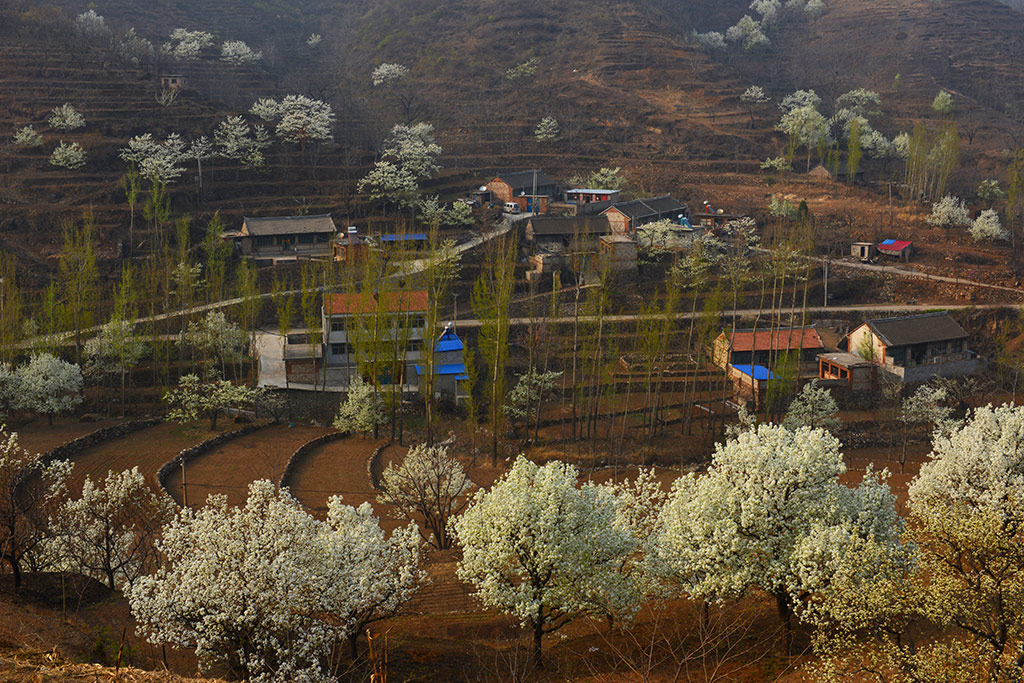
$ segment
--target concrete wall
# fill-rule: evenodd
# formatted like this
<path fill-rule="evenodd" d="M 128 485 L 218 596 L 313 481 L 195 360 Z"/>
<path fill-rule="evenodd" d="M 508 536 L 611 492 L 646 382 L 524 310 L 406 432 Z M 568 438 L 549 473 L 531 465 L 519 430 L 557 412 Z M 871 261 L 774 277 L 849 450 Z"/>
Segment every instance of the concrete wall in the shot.
<path fill-rule="evenodd" d="M 883 369 L 900 378 L 907 383 L 915 383 L 924 382 L 937 377 L 951 377 L 972 375 L 982 370 L 986 364 L 983 359 L 973 358 L 963 360 L 940 363 L 919 365 L 911 367 L 887 366 Z"/>

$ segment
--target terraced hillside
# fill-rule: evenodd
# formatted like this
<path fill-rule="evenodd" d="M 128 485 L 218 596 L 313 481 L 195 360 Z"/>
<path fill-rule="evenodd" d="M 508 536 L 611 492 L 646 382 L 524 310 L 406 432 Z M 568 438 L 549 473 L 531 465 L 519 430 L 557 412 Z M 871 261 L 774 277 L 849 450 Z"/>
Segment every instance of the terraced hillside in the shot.
<path fill-rule="evenodd" d="M 375 4 L 228 0 L 206 2 L 110 0 L 98 8 L 117 35 L 132 26 L 158 46 L 176 26 L 212 31 L 219 39 L 244 39 L 266 55 L 256 67 L 233 67 L 218 61 L 214 51 L 198 62 L 182 64 L 160 59 L 140 67 L 124 66 L 109 49 L 73 39 L 70 21 L 88 5 L 80 0 L 8 0 L 0 8 L 0 134 L 5 183 L 0 188 L 0 244 L 21 254 L 23 264 L 50 269 L 61 220 L 92 209 L 105 240 L 107 257 L 115 257 L 127 233 L 128 209 L 120 183 L 125 167 L 116 154 L 128 138 L 139 133 L 206 135 L 226 116 L 245 112 L 257 97 L 301 93 L 329 100 L 338 115 L 333 142 L 305 152 L 277 143 L 270 152 L 270 170 L 257 174 L 218 159 L 204 163 L 202 191 L 190 170 L 173 188 L 175 213 L 222 214 L 230 224 L 246 213 L 329 212 L 357 223 L 373 209 L 357 193 L 355 183 L 373 161 L 377 146 L 392 124 L 410 117 L 432 121 L 445 151 L 442 163 L 454 172 L 426 191 L 451 196 L 497 169 L 540 166 L 562 178 L 601 165 L 625 166 L 640 192 L 667 192 L 746 209 L 762 206 L 765 189 L 757 164 L 782 146 L 772 127 L 778 110 L 769 103 L 751 119 L 738 97 L 751 82 L 764 85 L 776 99 L 797 87 L 814 87 L 828 99 L 859 85 L 883 92 L 887 135 L 911 128 L 915 119 L 930 116 L 929 101 L 941 87 L 963 96 L 954 119 L 973 136 L 966 163 L 997 168 L 998 153 L 1016 133 L 1016 111 L 1024 111 L 1024 77 L 1014 62 L 1024 50 L 1024 16 L 995 0 L 851 0 L 831 3 L 823 17 L 780 31 L 769 53 L 707 56 L 687 41 L 689 30 L 722 30 L 748 11 L 746 1 L 572 0 L 561 4 L 392 0 Z M 62 135 L 45 127 L 48 109 L 67 101 L 79 106 L 89 123 L 83 131 Z M 74 172 L 54 169 L 45 160 L 59 139 L 80 142 L 90 155 L 86 167 Z M 369 70 L 384 60 L 409 65 L 412 76 L 395 89 L 370 87 Z M 185 72 L 190 88 L 169 107 L 155 102 L 160 73 Z M 15 129 L 31 122 L 45 135 L 45 146 L 32 151 L 7 144 Z M 536 143 L 531 132 L 544 115 L 558 118 L 562 137 L 554 143 Z M 536 58 L 536 76 L 509 80 L 506 70 Z M 322 45 L 312 49 L 304 40 L 314 31 L 323 35 Z M 896 72 L 904 79 L 899 94 L 891 87 Z"/>

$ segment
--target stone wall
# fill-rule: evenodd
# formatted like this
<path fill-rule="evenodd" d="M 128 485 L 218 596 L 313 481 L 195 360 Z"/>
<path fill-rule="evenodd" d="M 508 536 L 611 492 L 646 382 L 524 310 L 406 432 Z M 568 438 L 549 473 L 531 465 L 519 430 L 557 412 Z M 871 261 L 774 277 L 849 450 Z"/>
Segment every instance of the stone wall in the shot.
<path fill-rule="evenodd" d="M 314 450 L 322 445 L 348 437 L 350 433 L 344 432 L 338 432 L 325 435 L 317 438 L 299 447 L 291 457 L 286 466 L 280 480 L 280 486 L 283 488 L 289 486 L 288 481 L 293 474 L 295 469 L 304 457 Z"/>
<path fill-rule="evenodd" d="M 183 450 L 173 459 L 162 466 L 158 472 L 157 479 L 162 489 L 173 499 L 166 485 L 166 481 L 171 472 L 181 467 L 182 463 L 187 463 L 215 449 L 221 445 L 235 439 L 257 431 L 265 427 L 268 423 L 254 423 L 233 431 L 224 433 Z"/>
<path fill-rule="evenodd" d="M 118 439 L 137 431 L 163 423 L 163 418 L 153 418 L 151 419 L 130 421 L 98 429 L 86 435 L 76 438 L 49 451 L 42 456 L 42 461 L 47 464 L 58 460 L 72 460 L 84 451 L 110 440 Z"/>

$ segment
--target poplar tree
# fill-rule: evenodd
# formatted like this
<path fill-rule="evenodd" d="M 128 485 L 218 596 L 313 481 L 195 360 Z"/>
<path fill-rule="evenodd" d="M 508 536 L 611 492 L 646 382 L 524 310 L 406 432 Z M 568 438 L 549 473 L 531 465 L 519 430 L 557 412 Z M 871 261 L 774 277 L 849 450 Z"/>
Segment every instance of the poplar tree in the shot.
<path fill-rule="evenodd" d="M 441 241 L 436 224 L 431 229 L 429 240 L 429 264 L 426 275 L 427 281 L 428 305 L 422 349 L 423 356 L 422 360 L 425 371 L 420 379 L 421 392 L 424 402 L 428 445 L 433 445 L 435 366 L 435 351 L 439 336 L 443 330 L 440 318 L 440 312 L 452 284 L 459 275 L 461 255 L 452 240 Z"/>
<path fill-rule="evenodd" d="M 94 248 L 94 227 L 91 215 L 87 214 L 81 228 L 70 225 L 65 226 L 62 245 L 59 255 L 58 276 L 62 293 L 62 301 L 69 328 L 74 332 L 75 354 L 76 363 L 80 363 L 82 343 L 82 331 L 92 324 L 93 315 L 98 296 L 98 273 Z"/>
<path fill-rule="evenodd" d="M 503 407 L 506 390 L 506 366 L 508 358 L 509 310 L 514 283 L 514 273 L 516 246 L 514 238 L 503 238 L 495 243 L 487 255 L 485 264 L 473 288 L 471 299 L 473 309 L 481 324 L 478 339 L 478 345 L 486 367 L 486 383 L 492 433 L 492 464 L 497 464 L 499 435 L 503 429 L 505 416 Z"/>

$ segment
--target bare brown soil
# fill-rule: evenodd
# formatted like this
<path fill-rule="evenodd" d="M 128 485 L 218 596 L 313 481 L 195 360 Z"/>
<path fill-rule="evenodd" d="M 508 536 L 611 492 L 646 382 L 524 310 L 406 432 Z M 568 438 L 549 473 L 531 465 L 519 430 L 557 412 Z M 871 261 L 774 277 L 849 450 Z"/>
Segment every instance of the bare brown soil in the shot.
<path fill-rule="evenodd" d="M 325 428 L 306 426 L 271 425 L 231 441 L 187 464 L 185 474 L 189 506 L 202 505 L 208 495 L 221 494 L 226 496 L 230 505 L 244 504 L 250 483 L 259 479 L 267 479 L 277 484 L 293 452 L 302 445 L 333 430 Z M 167 487 L 177 502 L 182 503 L 182 474 L 180 468 L 167 477 Z"/>

